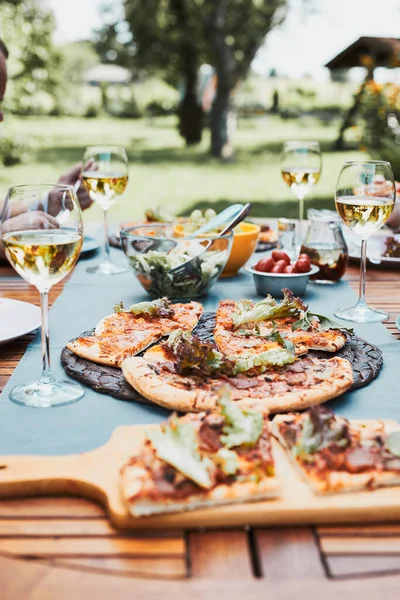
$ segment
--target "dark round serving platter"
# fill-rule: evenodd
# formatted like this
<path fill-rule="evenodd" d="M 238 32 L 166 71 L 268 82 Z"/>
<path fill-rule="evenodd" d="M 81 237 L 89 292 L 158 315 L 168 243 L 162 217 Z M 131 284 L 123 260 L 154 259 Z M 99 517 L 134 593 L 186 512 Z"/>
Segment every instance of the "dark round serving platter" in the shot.
<path fill-rule="evenodd" d="M 97 364 L 77 356 L 65 347 L 61 353 L 61 363 L 68 375 L 98 392 L 107 394 L 119 399 L 135 401 L 148 404 L 152 404 L 133 389 L 124 379 L 121 369 Z M 352 389 L 358 389 L 367 385 L 377 377 L 381 369 L 383 362 L 382 352 L 375 346 L 357 336 L 352 336 L 343 348 L 334 354 L 327 354 L 326 352 L 312 351 L 309 354 L 325 358 L 329 356 L 339 356 L 347 359 L 352 364 L 354 379 Z M 215 313 L 204 313 L 194 331 L 203 341 L 213 341 L 213 332 L 215 325 Z M 94 330 L 81 334 L 83 336 L 92 334 Z"/>

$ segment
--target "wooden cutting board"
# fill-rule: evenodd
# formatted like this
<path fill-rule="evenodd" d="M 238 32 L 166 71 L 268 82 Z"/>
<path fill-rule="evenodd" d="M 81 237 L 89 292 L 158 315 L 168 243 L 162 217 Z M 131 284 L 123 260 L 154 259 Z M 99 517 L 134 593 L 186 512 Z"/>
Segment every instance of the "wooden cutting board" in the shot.
<path fill-rule="evenodd" d="M 108 511 L 112 524 L 119 529 L 223 527 L 253 525 L 318 524 L 395 520 L 400 518 L 400 487 L 380 489 L 374 491 L 316 496 L 305 484 L 288 460 L 279 444 L 274 439 L 273 448 L 277 474 L 282 486 L 281 498 L 267 501 L 215 508 L 162 516 L 134 518 L 129 514 L 121 499 L 119 485 L 119 471 L 142 439 L 144 428 L 140 426 L 125 426 L 117 428 L 104 446 L 83 454 L 59 457 L 27 456 L 8 456 L 0 458 L 0 497 L 16 497 L 54 495 L 84 496 L 100 502 Z"/>

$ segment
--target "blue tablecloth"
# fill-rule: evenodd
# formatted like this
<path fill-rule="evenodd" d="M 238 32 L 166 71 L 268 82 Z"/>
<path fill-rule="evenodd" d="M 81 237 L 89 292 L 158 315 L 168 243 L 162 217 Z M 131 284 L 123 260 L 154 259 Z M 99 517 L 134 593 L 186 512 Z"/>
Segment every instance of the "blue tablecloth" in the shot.
<path fill-rule="evenodd" d="M 14 385 L 34 379 L 40 375 L 41 363 L 40 339 L 37 335 L 10 379 L 0 399 L 0 454 L 66 454 L 86 451 L 105 443 L 116 426 L 124 424 L 137 424 L 160 422 L 169 414 L 160 408 L 115 399 L 87 388 L 83 399 L 74 404 L 52 409 L 36 409 L 19 406 L 9 400 L 8 393 Z M 52 369 L 56 377 L 66 377 L 58 359 L 62 348 L 73 337 L 93 327 L 103 317 L 112 312 L 112 307 L 121 300 L 128 304 L 148 298 L 130 271 L 118 276 L 101 277 L 85 273 L 89 263 L 97 261 L 96 257 L 89 260 L 81 260 L 63 292 L 50 311 Z M 393 418 L 400 421 L 400 343 L 393 338 L 382 324 L 361 325 L 355 328 L 357 334 L 380 347 L 384 353 L 384 367 L 378 378 L 366 388 L 347 394 L 328 404 L 339 413 L 351 418 Z M 355 301 L 355 294 L 346 283 L 342 282 L 334 286 L 309 285 L 306 298 L 314 311 L 332 317 L 335 308 L 352 305 Z M 257 298 L 251 276 L 242 271 L 236 278 L 219 280 L 203 302 L 205 311 L 215 310 L 220 299 Z M 113 250 L 114 261 L 123 263 L 125 259 L 120 251 Z"/>

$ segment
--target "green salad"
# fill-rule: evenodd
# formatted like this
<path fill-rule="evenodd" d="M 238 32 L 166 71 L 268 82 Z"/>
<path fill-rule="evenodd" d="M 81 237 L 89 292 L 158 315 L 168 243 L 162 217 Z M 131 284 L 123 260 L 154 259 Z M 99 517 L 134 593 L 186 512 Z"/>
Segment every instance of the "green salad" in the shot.
<path fill-rule="evenodd" d="M 228 250 L 220 251 L 209 251 L 196 256 L 196 250 L 189 248 L 184 251 L 177 248 L 168 253 L 156 251 L 150 251 L 144 254 L 139 254 L 129 257 L 130 264 L 146 291 L 153 297 L 167 296 L 176 299 L 192 299 L 207 292 L 211 285 L 219 275 L 228 258 Z M 171 270 L 183 264 L 195 256 L 197 258 L 193 262 L 194 272 L 189 275 L 184 275 L 176 273 L 171 273 Z"/>

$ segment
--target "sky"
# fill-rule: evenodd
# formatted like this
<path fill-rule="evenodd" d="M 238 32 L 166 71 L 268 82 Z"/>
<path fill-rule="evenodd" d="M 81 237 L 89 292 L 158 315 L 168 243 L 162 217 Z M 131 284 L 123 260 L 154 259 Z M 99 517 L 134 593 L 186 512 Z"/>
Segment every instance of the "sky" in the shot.
<path fill-rule="evenodd" d="M 252 65 L 254 70 L 261 74 L 267 73 L 271 68 L 277 69 L 278 73 L 292 77 L 299 77 L 305 73 L 309 73 L 316 79 L 322 80 L 328 78 L 328 71 L 322 66 L 359 37 L 366 36 L 400 37 L 400 0 L 308 0 L 317 9 L 315 14 L 304 15 L 304 0 L 291 0 L 291 8 L 284 23 L 269 34 L 265 44 L 259 51 Z M 99 9 L 105 0 L 42 0 L 54 10 L 57 26 L 55 41 L 60 43 L 89 38 L 92 30 L 100 25 L 101 19 Z M 376 79 L 384 79 L 388 77 L 381 71 Z M 356 72 L 355 77 L 362 75 Z M 118 4 L 120 0 L 113 0 Z"/>

